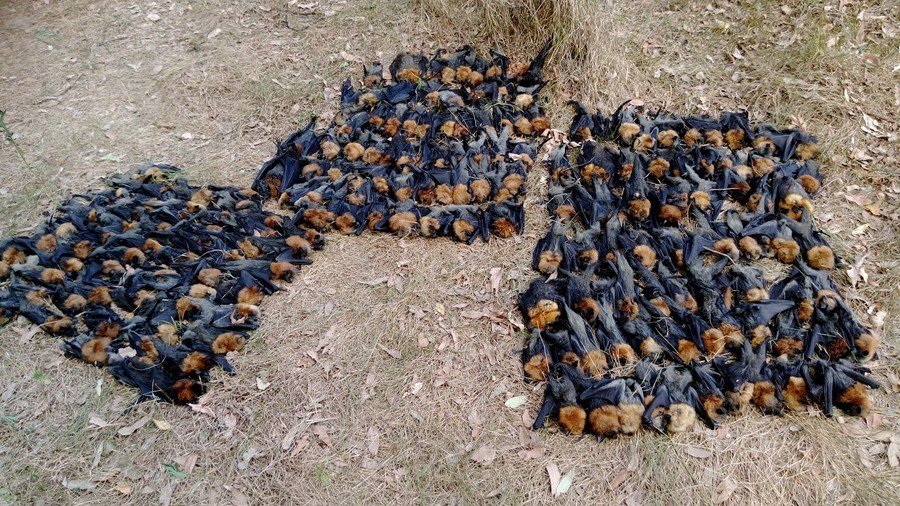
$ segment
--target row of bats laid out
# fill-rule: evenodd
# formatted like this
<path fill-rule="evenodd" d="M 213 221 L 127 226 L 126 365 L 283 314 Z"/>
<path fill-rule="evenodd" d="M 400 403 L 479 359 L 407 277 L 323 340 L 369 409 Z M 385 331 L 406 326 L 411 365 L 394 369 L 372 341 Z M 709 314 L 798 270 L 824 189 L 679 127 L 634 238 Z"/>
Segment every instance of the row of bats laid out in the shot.
<path fill-rule="evenodd" d="M 627 102 L 611 115 L 590 112 L 574 102 L 575 114 L 568 136 L 575 142 L 554 148 L 549 160 L 550 184 L 547 207 L 553 223 L 534 251 L 532 268 L 541 274 L 518 299 L 531 332 L 521 358 L 527 379 L 547 383 L 543 403 L 534 425 L 539 429 L 552 414 L 566 432 L 578 435 L 588 431 L 603 439 L 636 432 L 641 426 L 670 433 L 688 431 L 699 421 L 713 428 L 731 414 L 755 408 L 772 415 L 816 405 L 830 416 L 835 406 L 854 416 L 870 410 L 868 390 L 879 386 L 859 363 L 876 355 L 878 341 L 856 317 L 829 276 L 838 260 L 825 238 L 814 226 L 812 197 L 822 186 L 816 139 L 803 131 L 750 124 L 745 114 L 725 113 L 719 118 L 653 113 Z"/>
<path fill-rule="evenodd" d="M 259 323 L 261 301 L 311 261 L 310 252 L 323 247 L 325 232 L 360 233 L 366 230 L 448 237 L 467 242 L 492 234 L 505 238 L 522 231 L 526 175 L 536 158 L 535 138 L 550 126 L 537 101 L 548 45 L 528 64 L 515 63 L 496 51 L 484 59 L 468 48 L 425 56 L 399 54 L 386 73 L 379 62 L 366 69 L 359 90 L 347 80 L 340 97 L 340 112 L 327 128 L 317 129 L 314 121 L 278 145 L 276 155 L 262 167 L 251 188 L 190 186 L 179 169 L 164 164 L 108 178 L 105 189 L 72 197 L 55 209 L 31 236 L 0 239 L 0 325 L 22 316 L 63 339 L 65 354 L 107 369 L 116 379 L 139 390 L 136 401 L 151 399 L 190 404 L 205 392 L 213 366 L 232 372 L 227 355 L 241 350 Z M 283 212 L 269 212 L 262 208 L 271 199 Z"/>
<path fill-rule="evenodd" d="M 314 229 L 295 226 L 290 219 L 262 210 L 263 200 L 252 190 L 213 186 L 202 188 L 189 185 L 176 168 L 158 165 L 140 171 L 107 178 L 105 190 L 70 197 L 32 236 L 11 238 L 2 242 L 0 316 L 5 322 L 20 314 L 49 333 L 62 336 L 65 354 L 105 368 L 118 380 L 139 390 L 137 400 L 156 399 L 179 403 L 195 402 L 209 380 L 209 370 L 216 365 L 231 371 L 226 355 L 242 350 L 250 332 L 258 328 L 261 299 L 279 289 L 276 282 L 291 280 L 298 267 L 310 263 L 310 251 L 323 247 L 323 235 Z"/>
<path fill-rule="evenodd" d="M 467 243 L 493 235 L 503 238 L 523 232 L 524 220 L 523 200 L 527 173 L 536 161 L 536 139 L 551 126 L 538 101 L 543 86 L 542 69 L 550 47 L 549 42 L 529 64 L 516 64 L 496 51 L 483 59 L 469 46 L 452 53 L 440 52 L 429 59 L 419 55 L 399 55 L 390 66 L 391 82 L 383 82 L 384 68 L 378 63 L 366 68 L 361 88 L 355 88 L 349 79 L 342 86 L 339 112 L 324 129 L 316 129 L 313 121 L 280 144 L 276 155 L 263 166 L 252 188 L 296 212 L 295 222 L 322 228 L 332 228 L 343 234 L 359 234 L 368 229 L 405 235 L 413 233 L 426 237 L 445 236 Z"/>
<path fill-rule="evenodd" d="M 536 429 L 551 415 L 569 434 L 591 432 L 603 437 L 633 433 L 641 426 L 674 432 L 691 429 L 697 419 L 713 427 L 730 413 L 756 406 L 769 414 L 820 404 L 829 415 L 835 405 L 853 415 L 869 410 L 868 388 L 878 386 L 858 362 L 875 356 L 877 341 L 853 314 L 828 276 L 839 260 L 814 225 L 811 198 L 821 187 L 815 139 L 803 131 L 750 125 L 746 114 L 726 113 L 719 118 L 652 113 L 627 103 L 609 117 L 576 104 L 568 143 L 550 150 L 548 210 L 553 221 L 534 252 L 533 268 L 541 274 L 518 299 L 530 331 L 522 357 L 527 380 L 547 383 Z M 430 56 L 400 54 L 386 70 L 379 62 L 365 68 L 362 82 L 343 84 L 338 114 L 325 126 L 312 121 L 280 143 L 249 188 L 189 185 L 176 168 L 162 164 L 107 179 L 105 189 L 72 197 L 52 212 L 33 235 L 0 240 L 0 323 L 22 316 L 62 338 L 65 354 L 105 368 L 117 379 L 138 389 L 138 398 L 191 404 L 206 390 L 213 366 L 231 372 L 228 355 L 241 350 L 260 320 L 259 302 L 311 261 L 310 252 L 323 247 L 326 233 L 360 234 L 367 230 L 471 242 L 523 233 L 527 175 L 538 159 L 539 141 L 551 125 L 541 106 L 542 70 L 550 47 L 549 42 L 530 63 L 516 63 L 497 51 L 482 57 L 469 47 Z M 785 274 L 775 281 L 762 274 L 759 262 L 780 265 Z M 263 210 L 268 201 L 279 210 Z"/>

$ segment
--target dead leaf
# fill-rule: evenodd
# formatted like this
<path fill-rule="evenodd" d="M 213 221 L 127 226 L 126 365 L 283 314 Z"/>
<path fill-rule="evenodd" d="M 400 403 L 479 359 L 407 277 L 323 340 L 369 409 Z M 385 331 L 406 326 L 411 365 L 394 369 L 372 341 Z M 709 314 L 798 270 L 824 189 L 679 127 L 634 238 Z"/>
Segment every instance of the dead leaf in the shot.
<path fill-rule="evenodd" d="M 161 506 L 167 506 L 171 503 L 172 497 L 174 490 L 174 484 L 172 481 L 168 481 L 161 489 L 158 501 Z"/>
<path fill-rule="evenodd" d="M 236 488 L 232 487 L 231 493 L 232 495 L 231 500 L 232 506 L 249 506 L 250 502 L 249 497 L 241 491 Z"/>
<path fill-rule="evenodd" d="M 396 359 L 400 359 L 402 354 L 398 351 L 393 349 L 390 349 L 379 343 L 378 342 L 378 347 L 384 351 L 386 353 L 392 357 Z"/>
<path fill-rule="evenodd" d="M 501 268 L 495 267 L 490 269 L 490 276 L 492 291 L 496 294 L 499 290 L 500 285 L 501 281 Z"/>
<path fill-rule="evenodd" d="M 367 436 L 367 448 L 369 452 L 373 457 L 377 457 L 379 449 L 380 441 L 380 434 L 377 427 L 373 426 L 368 429 Z"/>
<path fill-rule="evenodd" d="M 517 453 L 519 457 L 524 460 L 529 460 L 538 459 L 543 457 L 545 453 L 545 449 L 542 447 L 536 447 L 526 450 L 521 450 Z"/>
<path fill-rule="evenodd" d="M 853 235 L 863 235 L 870 226 L 870 224 L 869 223 L 865 223 L 855 228 L 851 233 Z"/>
<path fill-rule="evenodd" d="M 630 459 L 626 469 L 631 472 L 636 472 L 639 467 L 640 461 L 639 457 L 637 453 L 632 453 L 631 459 Z"/>
<path fill-rule="evenodd" d="M 113 425 L 107 422 L 101 418 L 97 414 L 91 413 L 89 419 L 89 424 L 95 426 L 99 428 L 104 428 Z"/>
<path fill-rule="evenodd" d="M 124 495 L 130 495 L 133 490 L 133 486 L 125 482 L 119 482 L 114 488 L 116 491 Z"/>
<path fill-rule="evenodd" d="M 193 470 L 195 468 L 198 457 L 198 455 L 194 453 L 191 453 L 184 456 L 174 459 L 175 463 L 179 465 L 183 472 L 190 474 Z"/>
<path fill-rule="evenodd" d="M 216 417 L 215 412 L 209 407 L 204 404 L 207 400 L 207 396 L 204 395 L 199 398 L 197 403 L 193 404 L 188 404 L 192 410 L 201 413 L 208 415 L 214 418 Z"/>
<path fill-rule="evenodd" d="M 558 467 L 555 463 L 552 463 L 548 465 L 547 464 L 546 468 L 549 477 L 551 489 L 551 495 L 555 496 L 559 495 L 557 494 L 558 488 L 561 477 L 560 471 Z"/>
<path fill-rule="evenodd" d="M 489 492 L 484 497 L 488 499 L 500 496 L 503 492 L 505 488 L 505 486 L 501 484 L 500 486 Z"/>
<path fill-rule="evenodd" d="M 896 374 L 892 372 L 888 372 L 887 374 L 891 387 L 891 391 L 896 393 L 900 392 L 900 378 Z"/>
<path fill-rule="evenodd" d="M 861 464 L 868 469 L 874 468 L 874 462 L 869 458 L 868 454 L 863 448 L 858 449 L 858 453 L 860 460 Z"/>
<path fill-rule="evenodd" d="M 854 148 L 851 152 L 851 156 L 855 159 L 862 163 L 873 161 L 873 158 L 864 151 L 858 148 Z"/>
<path fill-rule="evenodd" d="M 853 287 L 855 288 L 859 286 L 860 281 L 864 284 L 868 284 L 868 275 L 862 263 L 866 260 L 866 255 L 863 256 L 855 261 L 851 268 L 846 271 Z"/>
<path fill-rule="evenodd" d="M 360 464 L 362 468 L 369 470 L 374 470 L 380 467 L 379 462 L 374 459 L 367 456 L 363 456 Z"/>
<path fill-rule="evenodd" d="M 889 138 L 889 135 L 883 131 L 878 121 L 867 114 L 863 112 L 863 125 L 861 128 L 861 130 L 870 135 L 880 138 Z"/>
<path fill-rule="evenodd" d="M 262 391 L 266 390 L 270 385 L 271 387 L 271 382 L 268 382 L 261 379 L 261 378 L 257 377 L 256 380 L 256 385 L 258 389 L 258 390 Z"/>
<path fill-rule="evenodd" d="M 869 199 L 863 195 L 851 195 L 847 194 L 849 195 L 845 195 L 845 198 L 852 203 L 854 203 L 861 207 L 866 205 L 870 203 Z"/>
<path fill-rule="evenodd" d="M 476 450 L 471 454 L 471 460 L 482 465 L 488 465 L 495 460 L 497 455 L 496 450 L 485 445 L 482 445 Z"/>
<path fill-rule="evenodd" d="M 253 445 L 242 454 L 241 461 L 237 465 L 238 470 L 246 470 L 249 466 L 250 462 L 256 457 L 263 453 Z"/>
<path fill-rule="evenodd" d="M 476 428 L 482 426 L 482 421 L 477 412 L 475 408 L 472 408 L 467 418 L 467 420 L 471 428 Z"/>
<path fill-rule="evenodd" d="M 416 395 L 418 395 L 424 384 L 423 382 L 415 382 L 410 389 L 410 393 L 415 396 Z"/>
<path fill-rule="evenodd" d="M 719 483 L 716 488 L 716 495 L 715 502 L 718 504 L 726 502 L 733 494 L 737 489 L 737 484 L 730 478 L 726 478 Z"/>
<path fill-rule="evenodd" d="M 151 421 L 151 418 L 148 416 L 142 418 L 136 422 L 131 425 L 120 428 L 117 433 L 118 435 L 127 437 Z"/>
<path fill-rule="evenodd" d="M 625 481 L 631 473 L 628 469 L 622 469 L 613 479 L 608 486 L 608 490 L 613 491 L 621 486 Z"/>
<path fill-rule="evenodd" d="M 340 54 L 341 58 L 345 60 L 345 61 L 352 62 L 360 63 L 364 60 L 361 57 L 350 54 L 345 51 L 341 51 Z"/>
<path fill-rule="evenodd" d="M 290 428 L 281 442 L 281 447 L 282 451 L 288 451 L 293 444 L 294 440 L 302 427 L 302 424 L 299 423 Z"/>
<path fill-rule="evenodd" d="M 882 216 L 882 212 L 880 208 L 875 204 L 868 204 L 863 206 L 868 212 L 877 217 L 878 217 Z"/>
<path fill-rule="evenodd" d="M 877 429 L 883 425 L 883 415 L 878 413 L 870 412 L 863 417 L 863 418 L 867 426 L 872 429 Z"/>
<path fill-rule="evenodd" d="M 13 328 L 20 336 L 19 343 L 23 344 L 31 340 L 42 328 L 38 326 L 33 326 L 28 329 Z"/>
<path fill-rule="evenodd" d="M 511 409 L 514 409 L 524 405 L 527 400 L 527 396 L 521 395 L 523 396 L 516 396 L 509 399 L 505 402 L 505 406 Z"/>
<path fill-rule="evenodd" d="M 693 457 L 701 459 L 705 459 L 710 457 L 714 454 L 708 450 L 703 448 L 692 446 L 687 446 L 684 452 Z"/>
<path fill-rule="evenodd" d="M 625 498 L 625 506 L 641 506 L 644 504 L 643 497 L 643 492 L 639 489 L 633 492 Z"/>
<path fill-rule="evenodd" d="M 16 382 L 11 382 L 7 387 L 3 393 L 0 397 L 0 402 L 7 402 L 12 396 L 15 392 L 16 388 L 19 384 Z"/>
<path fill-rule="evenodd" d="M 870 317 L 869 319 L 872 324 L 875 328 L 879 328 L 883 327 L 887 316 L 887 311 L 878 311 L 873 314 L 870 313 Z"/>
<path fill-rule="evenodd" d="M 88 480 L 68 480 L 67 478 L 63 478 L 62 482 L 62 486 L 70 490 L 91 490 L 96 488 L 96 484 Z"/>
<path fill-rule="evenodd" d="M 892 441 L 888 447 L 887 451 L 888 463 L 891 468 L 896 468 L 900 463 L 900 444 Z"/>
<path fill-rule="evenodd" d="M 571 471 L 564 476 L 562 476 L 558 467 L 555 463 L 551 463 L 546 468 L 550 480 L 551 490 L 551 494 L 556 497 L 565 493 L 570 489 L 574 478 L 574 471 Z"/>
<path fill-rule="evenodd" d="M 873 456 L 881 455 L 881 454 L 886 452 L 887 445 L 883 443 L 876 443 L 868 448 L 868 453 Z"/>
<path fill-rule="evenodd" d="M 573 483 L 574 479 L 574 469 L 561 478 L 557 488 L 557 495 L 561 495 L 569 491 Z"/>
<path fill-rule="evenodd" d="M 328 431 L 326 426 L 320 424 L 316 424 L 312 430 L 313 434 L 317 436 L 324 445 L 330 447 L 333 445 L 333 441 L 328 434 Z"/>
<path fill-rule="evenodd" d="M 309 446 L 310 442 L 308 436 L 304 436 L 298 439 L 297 439 L 293 449 L 290 454 L 290 457 L 294 457 L 302 452 Z"/>

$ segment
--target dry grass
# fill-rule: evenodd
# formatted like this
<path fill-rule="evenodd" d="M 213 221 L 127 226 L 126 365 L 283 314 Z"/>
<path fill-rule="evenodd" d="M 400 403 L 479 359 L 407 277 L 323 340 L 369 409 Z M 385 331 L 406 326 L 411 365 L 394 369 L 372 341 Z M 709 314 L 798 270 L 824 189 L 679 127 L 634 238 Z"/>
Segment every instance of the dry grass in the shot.
<path fill-rule="evenodd" d="M 641 85 L 637 54 L 631 50 L 650 34 L 655 23 L 644 18 L 646 13 L 655 9 L 656 2 L 630 2 L 621 6 L 605 0 L 417 0 L 419 4 L 437 25 L 449 20 L 462 20 L 453 36 L 461 40 L 480 41 L 483 47 L 499 47 L 510 54 L 524 56 L 532 55 L 552 36 L 555 43 L 549 61 L 555 72 L 547 94 L 552 110 L 558 114 L 568 98 L 602 102 L 608 108 L 638 94 Z"/>
<path fill-rule="evenodd" d="M 603 443 L 524 429 L 523 418 L 535 413 L 540 393 L 522 382 L 516 352 L 522 341 L 502 314 L 514 315 L 514 298 L 531 276 L 527 263 L 534 239 L 544 231 L 539 177 L 532 177 L 527 237 L 468 247 L 449 242 L 387 237 L 334 238 L 286 291 L 264 302 L 264 324 L 235 363 L 237 376 L 217 375 L 203 414 L 168 405 L 146 404 L 122 414 L 132 393 L 99 371 L 62 358 L 52 338 L 39 334 L 26 339 L 10 325 L 0 335 L 0 502 L 107 503 L 124 499 L 114 486 L 131 487 L 132 502 L 223 503 L 486 502 L 488 496 L 505 503 L 550 502 L 546 465 L 555 462 L 564 473 L 574 471 L 574 487 L 562 500 L 611 502 L 886 503 L 895 502 L 900 476 L 886 456 L 900 424 L 896 394 L 880 391 L 874 398 L 884 424 L 873 430 L 857 419 L 826 420 L 816 414 L 778 418 L 749 414 L 714 432 L 702 430 L 673 438 L 650 435 Z M 552 59 L 555 98 L 550 112 L 562 121 L 566 95 L 609 109 L 634 96 L 681 112 L 746 107 L 754 118 L 788 123 L 792 114 L 823 138 L 827 185 L 818 203 L 824 223 L 846 260 L 864 257 L 870 281 L 846 292 L 860 309 L 886 310 L 884 355 L 874 367 L 881 379 L 897 373 L 898 258 L 896 121 L 889 112 L 898 108 L 896 20 L 889 5 L 791 2 L 786 16 L 778 3 L 761 1 L 739 8 L 723 3 L 585 1 L 500 2 L 420 0 L 416 5 L 369 2 L 321 2 L 313 10 L 275 0 L 250 3 L 220 0 L 141 7 L 107 1 L 0 5 L 0 95 L 7 123 L 25 152 L 27 167 L 9 145 L 0 144 L 0 228 L 7 234 L 26 227 L 65 195 L 98 184 L 100 176 L 153 159 L 185 165 L 194 181 L 246 183 L 278 139 L 316 110 L 333 106 L 332 85 L 360 70 L 354 58 L 482 40 L 520 58 L 531 54 L 552 30 L 560 44 Z M 879 140 L 861 130 L 865 112 L 895 138 Z M 149 423 L 126 437 L 116 432 L 146 416 L 170 423 L 170 431 Z M 874 217 L 844 196 L 864 195 L 877 203 L 885 217 Z M 492 462 L 477 465 L 470 456 L 483 446 L 497 452 Z M 62 479 L 91 481 L 91 491 L 63 488 Z M 528 395 L 524 408 L 507 409 L 503 401 L 514 395 Z M 501 267 L 500 289 L 491 290 L 490 268 Z M 556 22 L 547 28 L 536 22 L 552 13 Z M 114 425 L 102 428 L 90 422 L 93 415 Z M 487 308 L 502 316 L 471 318 Z M 447 21 L 483 19 L 477 27 Z M 871 225 L 860 236 L 850 233 L 864 222 Z"/>

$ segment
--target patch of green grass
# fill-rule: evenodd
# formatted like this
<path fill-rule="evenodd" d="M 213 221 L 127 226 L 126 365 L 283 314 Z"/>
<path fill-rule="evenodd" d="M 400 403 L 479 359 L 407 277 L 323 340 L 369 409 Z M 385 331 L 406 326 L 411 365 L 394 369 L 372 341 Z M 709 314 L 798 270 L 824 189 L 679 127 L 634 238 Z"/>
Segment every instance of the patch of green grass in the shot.
<path fill-rule="evenodd" d="M 5 120 L 6 110 L 0 110 L 0 131 L 8 143 L 13 146 L 20 159 L 27 168 L 31 169 L 31 166 L 26 159 L 24 150 L 23 149 L 16 140 L 13 132 L 6 123 Z"/>
<path fill-rule="evenodd" d="M 46 376 L 40 369 L 35 369 L 33 375 L 32 379 L 41 383 L 45 384 L 49 384 L 51 380 L 48 378 Z"/>
<path fill-rule="evenodd" d="M 323 486 L 327 486 L 331 484 L 332 480 L 331 476 L 327 472 L 323 467 L 317 466 L 314 471 L 315 477 Z"/>
<path fill-rule="evenodd" d="M 169 476 L 175 479 L 182 479 L 188 476 L 188 474 L 182 470 L 180 468 L 178 465 L 170 463 L 163 463 L 162 465 L 165 470 Z"/>
<path fill-rule="evenodd" d="M 18 419 L 16 415 L 5 413 L 7 412 L 0 411 L 0 421 L 1 421 L 8 426 L 13 429 L 18 428 Z"/>
<path fill-rule="evenodd" d="M 10 504 L 15 504 L 17 500 L 16 494 L 12 492 L 9 488 L 4 487 L 0 487 L 0 500 L 5 501 Z"/>
<path fill-rule="evenodd" d="M 51 44 L 55 42 L 59 37 L 59 31 L 54 28 L 35 28 L 32 32 L 35 37 L 42 42 L 46 44 Z"/>

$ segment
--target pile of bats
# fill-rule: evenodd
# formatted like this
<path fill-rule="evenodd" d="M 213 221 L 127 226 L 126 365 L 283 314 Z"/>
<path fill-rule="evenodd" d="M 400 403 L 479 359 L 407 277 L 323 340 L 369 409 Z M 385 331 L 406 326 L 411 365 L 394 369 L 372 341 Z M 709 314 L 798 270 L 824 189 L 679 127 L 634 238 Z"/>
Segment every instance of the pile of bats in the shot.
<path fill-rule="evenodd" d="M 874 357 L 878 343 L 851 311 L 828 275 L 838 259 L 814 225 L 811 198 L 821 187 L 816 140 L 802 131 L 750 124 L 745 114 L 727 113 L 718 118 L 650 113 L 627 102 L 610 116 L 590 112 L 576 102 L 570 141 L 550 150 L 548 208 L 554 222 L 534 252 L 533 268 L 542 274 L 518 300 L 531 334 L 522 356 L 526 378 L 547 383 L 544 401 L 534 424 L 538 429 L 551 414 L 568 433 L 608 437 L 636 432 L 641 425 L 669 433 L 689 430 L 698 419 L 713 428 L 728 414 L 756 407 L 769 414 L 818 404 L 830 415 L 835 405 L 853 415 L 869 410 L 868 388 L 879 387 L 857 362 Z M 313 121 L 278 145 L 276 155 L 263 165 L 251 188 L 190 186 L 171 166 L 160 165 L 108 179 L 106 190 L 74 196 L 56 209 L 34 235 L 0 240 L 0 325 L 20 315 L 63 338 L 65 354 L 108 369 L 118 380 L 138 388 L 142 398 L 188 404 L 202 394 L 213 366 L 232 371 L 226 355 L 241 349 L 259 322 L 259 304 L 324 245 L 324 231 L 359 234 L 366 230 L 449 238 L 466 243 L 493 235 L 503 238 L 523 232 L 526 177 L 537 158 L 537 140 L 551 126 L 538 101 L 549 42 L 529 64 L 515 63 L 496 51 L 484 59 L 470 47 L 431 56 L 400 54 L 386 70 L 377 62 L 365 70 L 360 89 L 345 81 L 337 115 L 322 129 Z M 262 210 L 267 199 L 294 213 L 292 218 Z M 777 280 L 759 268 L 765 264 L 782 266 Z"/>
<path fill-rule="evenodd" d="M 756 408 L 772 415 L 817 404 L 830 416 L 835 406 L 852 415 L 863 414 L 871 407 L 867 389 L 879 386 L 858 362 L 873 358 L 878 343 L 852 312 L 828 275 L 837 262 L 834 251 L 814 226 L 812 197 L 821 188 L 816 139 L 803 131 L 750 124 L 745 114 L 725 113 L 719 118 L 654 113 L 626 103 L 610 116 L 589 111 L 574 102 L 575 114 L 569 135 L 578 151 L 561 144 L 550 155 L 548 209 L 554 222 L 533 253 L 533 268 L 542 274 L 518 300 L 531 333 L 522 357 L 526 379 L 547 382 L 543 403 L 533 426 L 539 429 L 552 414 L 566 432 L 576 435 L 589 431 L 601 438 L 634 433 L 642 426 L 672 433 L 690 430 L 698 419 L 712 429 L 728 415 Z"/>
<path fill-rule="evenodd" d="M 339 111 L 324 131 L 316 131 L 314 121 L 282 142 L 275 157 L 263 166 L 252 188 L 296 212 L 295 222 L 320 230 L 334 229 L 344 234 L 360 234 L 366 230 L 387 231 L 401 235 L 416 234 L 426 237 L 445 236 L 471 244 L 478 236 L 487 241 L 490 234 L 504 238 L 521 232 L 524 224 L 523 202 L 526 175 L 536 159 L 535 138 L 551 127 L 539 104 L 538 93 L 545 84 L 540 75 L 550 46 L 549 41 L 530 64 L 516 64 L 497 51 L 482 59 L 470 46 L 451 52 L 440 51 L 430 59 L 417 55 L 402 54 L 392 62 L 387 75 L 379 62 L 365 69 L 362 88 L 356 89 L 348 79 L 342 86 Z"/>
<path fill-rule="evenodd" d="M 0 281 L 0 320 L 5 323 L 18 314 L 39 325 L 46 332 L 64 337 L 63 348 L 66 354 L 97 366 L 105 366 L 115 378 L 140 390 L 139 399 L 157 399 L 180 403 L 193 402 L 203 391 L 210 367 L 217 365 L 231 371 L 226 355 L 243 347 L 249 332 L 257 328 L 262 298 L 279 289 L 276 280 L 291 280 L 297 266 L 310 263 L 309 253 L 323 245 L 321 234 L 261 209 L 262 199 L 254 190 L 212 186 L 201 188 L 189 185 L 172 166 L 155 165 L 141 171 L 108 178 L 106 189 L 87 195 L 75 195 L 61 205 L 33 235 L 0 241 Z"/>
<path fill-rule="evenodd" d="M 252 189 L 212 186 L 200 188 L 189 185 L 174 167 L 159 164 L 137 172 L 108 178 L 106 190 L 74 196 L 56 209 L 34 235 L 0 240 L 0 326 L 21 314 L 50 334 L 64 336 L 63 349 L 67 355 L 107 369 L 117 379 L 140 390 L 139 398 L 190 404 L 204 392 L 211 368 L 217 365 L 231 373 L 226 354 L 242 349 L 250 332 L 258 327 L 261 299 L 279 289 L 276 281 L 290 281 L 299 266 L 311 263 L 309 252 L 324 247 L 323 232 L 361 233 L 365 229 L 426 236 L 448 236 L 461 241 L 522 233 L 526 174 L 536 159 L 535 139 L 550 126 L 538 103 L 542 69 L 550 43 L 528 64 L 513 63 L 496 51 L 486 60 L 467 47 L 452 53 L 442 51 L 431 58 L 401 53 L 384 76 L 380 62 L 365 70 L 362 89 L 356 90 L 348 79 L 342 88 L 340 112 L 326 129 L 316 130 L 314 121 L 279 145 L 275 157 L 263 165 Z M 261 209 L 267 198 L 296 211 L 293 219 Z"/>

